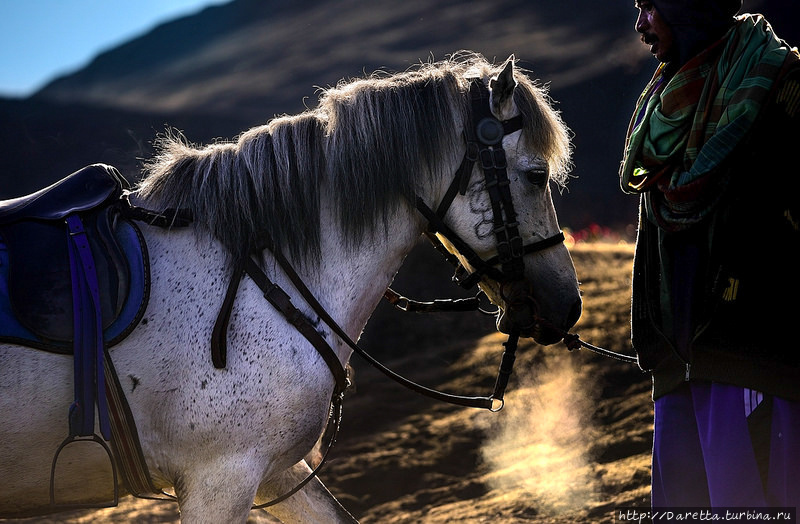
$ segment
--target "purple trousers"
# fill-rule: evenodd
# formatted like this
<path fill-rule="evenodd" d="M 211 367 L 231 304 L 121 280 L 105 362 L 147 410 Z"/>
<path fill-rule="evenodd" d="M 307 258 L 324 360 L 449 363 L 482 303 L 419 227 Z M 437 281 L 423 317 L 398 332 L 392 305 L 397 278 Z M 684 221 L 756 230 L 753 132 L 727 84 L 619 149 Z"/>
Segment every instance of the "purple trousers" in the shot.
<path fill-rule="evenodd" d="M 715 383 L 690 383 L 656 400 L 652 473 L 652 506 L 657 507 L 800 507 L 800 403 L 765 395 L 745 388 Z"/>

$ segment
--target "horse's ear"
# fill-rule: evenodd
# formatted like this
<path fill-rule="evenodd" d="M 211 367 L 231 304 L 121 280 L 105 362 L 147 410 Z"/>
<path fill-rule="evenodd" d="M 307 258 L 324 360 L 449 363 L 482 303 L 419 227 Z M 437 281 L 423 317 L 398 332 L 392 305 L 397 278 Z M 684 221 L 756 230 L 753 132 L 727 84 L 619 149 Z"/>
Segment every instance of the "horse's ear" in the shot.
<path fill-rule="evenodd" d="M 510 110 L 513 93 L 517 83 L 514 77 L 514 66 L 515 58 L 513 53 L 507 60 L 502 71 L 494 78 L 490 80 L 490 86 L 492 93 L 492 104 L 496 114 L 501 115 Z"/>

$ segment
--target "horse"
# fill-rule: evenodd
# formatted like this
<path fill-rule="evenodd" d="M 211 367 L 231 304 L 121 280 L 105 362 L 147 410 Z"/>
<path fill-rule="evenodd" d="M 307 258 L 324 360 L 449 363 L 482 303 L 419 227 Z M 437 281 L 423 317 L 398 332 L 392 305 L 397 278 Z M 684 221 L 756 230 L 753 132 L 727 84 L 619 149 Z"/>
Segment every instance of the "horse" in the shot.
<path fill-rule="evenodd" d="M 141 179 L 128 195 L 131 202 L 145 209 L 191 209 L 190 227 L 162 227 L 143 222 L 139 226 L 149 254 L 152 290 L 143 316 L 133 330 L 108 350 L 136 424 L 142 452 L 155 488 L 174 491 L 183 522 L 245 522 L 252 506 L 283 494 L 312 471 L 304 458 L 315 445 L 328 421 L 335 379 L 328 364 L 310 342 L 264 299 L 264 292 L 246 275 L 235 289 L 227 327 L 227 355 L 224 368 L 212 365 L 208 344 L 236 261 L 248 256 L 282 288 L 334 351 L 339 365 L 346 366 L 352 351 L 301 295 L 277 259 L 280 252 L 344 333 L 356 341 L 402 263 L 430 222 L 417 208 L 443 211 L 436 234 L 468 271 L 489 260 L 478 285 L 499 308 L 498 329 L 549 344 L 559 341 L 581 314 L 581 299 L 573 263 L 561 236 L 549 186 L 566 184 L 571 166 L 570 133 L 544 89 L 510 58 L 498 66 L 476 53 L 464 52 L 394 73 L 377 73 L 345 81 L 321 91 L 317 106 L 295 115 L 278 116 L 229 140 L 198 147 L 173 130 L 158 137 L 155 155 L 144 164 Z M 0 341 L 0 514 L 7 516 L 46 512 L 51 461 L 65 431 L 65 407 L 72 397 L 73 358 Z M 452 191 L 453 174 L 470 154 L 465 138 L 471 120 L 470 89 L 476 84 L 488 93 L 486 135 L 496 134 L 490 151 L 505 152 L 506 189 L 517 210 L 511 226 L 527 244 L 553 237 L 556 241 L 519 254 L 519 276 L 510 287 L 492 276 L 499 250 L 490 185 L 473 161 Z M 355 520 L 315 477 L 292 496 L 266 509 L 284 522 L 351 522 Z M 107 457 L 79 449 L 71 462 L 79 465 L 75 485 L 59 485 L 59 496 L 81 502 L 111 497 Z M 511 295 L 522 295 L 525 307 L 512 307 Z M 252 249 L 264 237 L 271 239 L 271 248 Z M 502 127 L 511 121 L 519 124 L 504 134 Z"/>

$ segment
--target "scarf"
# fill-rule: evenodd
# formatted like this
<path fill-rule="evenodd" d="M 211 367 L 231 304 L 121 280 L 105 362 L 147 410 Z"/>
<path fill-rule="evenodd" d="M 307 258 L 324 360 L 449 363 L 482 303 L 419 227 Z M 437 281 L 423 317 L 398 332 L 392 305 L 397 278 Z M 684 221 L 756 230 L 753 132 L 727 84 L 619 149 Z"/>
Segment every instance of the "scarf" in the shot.
<path fill-rule="evenodd" d="M 725 185 L 723 163 L 743 141 L 753 126 L 790 51 L 789 46 L 775 36 L 768 22 L 761 15 L 742 15 L 723 38 L 686 63 L 672 78 L 666 78 L 664 72 L 665 64 L 661 64 L 639 98 L 629 126 L 620 176 L 622 191 L 645 194 L 647 217 L 666 230 L 680 230 L 698 222 L 710 213 Z"/>

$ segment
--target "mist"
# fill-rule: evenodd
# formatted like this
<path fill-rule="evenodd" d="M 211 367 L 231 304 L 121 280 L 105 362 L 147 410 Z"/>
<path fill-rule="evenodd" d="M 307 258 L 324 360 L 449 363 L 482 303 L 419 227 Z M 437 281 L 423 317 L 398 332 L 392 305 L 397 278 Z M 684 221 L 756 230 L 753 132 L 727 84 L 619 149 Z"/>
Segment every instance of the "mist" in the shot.
<path fill-rule="evenodd" d="M 502 490 L 523 489 L 537 502 L 537 512 L 550 514 L 582 508 L 596 501 L 598 488 L 591 466 L 590 446 L 597 432 L 590 421 L 594 409 L 590 394 L 593 384 L 586 384 L 586 373 L 581 374 L 575 367 L 579 364 L 566 352 L 552 353 L 548 352 L 548 358 L 534 370 L 526 370 L 506 399 L 505 407 L 500 413 L 496 423 L 489 429 L 482 453 L 484 460 L 493 470 L 488 479 L 493 488 Z"/>

